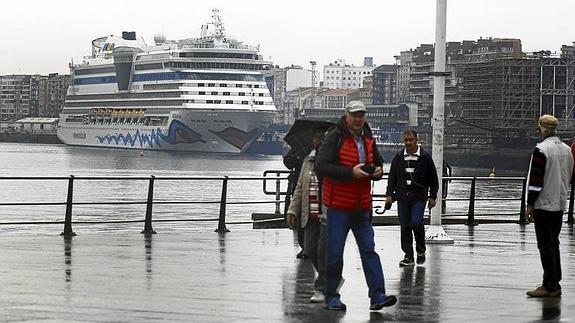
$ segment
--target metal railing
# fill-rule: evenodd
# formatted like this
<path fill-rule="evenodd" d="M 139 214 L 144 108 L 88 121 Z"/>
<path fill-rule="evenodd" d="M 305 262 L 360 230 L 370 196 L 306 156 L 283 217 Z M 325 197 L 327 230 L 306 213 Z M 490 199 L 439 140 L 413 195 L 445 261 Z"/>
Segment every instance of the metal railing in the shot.
<path fill-rule="evenodd" d="M 225 224 L 247 224 L 252 222 L 226 222 L 226 206 L 231 205 L 260 204 L 274 204 L 277 213 L 282 202 L 281 196 L 286 195 L 287 191 L 281 191 L 281 182 L 288 179 L 279 175 L 286 171 L 279 171 L 275 177 L 267 177 L 268 173 L 264 173 L 264 177 L 231 177 L 227 176 L 219 177 L 159 177 L 152 175 L 148 177 L 134 176 L 95 177 L 85 176 L 51 177 L 0 177 L 0 182 L 7 181 L 67 181 L 66 202 L 0 202 L 0 206 L 52 206 L 65 205 L 65 216 L 64 221 L 32 221 L 0 222 L 0 225 L 54 224 L 64 224 L 62 235 L 68 237 L 76 235 L 71 224 L 92 224 L 96 223 L 101 224 L 144 222 L 143 234 L 155 234 L 153 227 L 153 222 L 201 221 L 218 221 L 218 226 L 215 232 L 222 233 L 229 232 Z M 80 181 L 148 181 L 148 186 L 146 199 L 139 201 L 101 201 L 79 202 L 74 201 L 74 184 Z M 158 181 L 176 181 L 215 181 L 221 183 L 221 195 L 219 200 L 187 201 L 159 201 L 154 199 L 154 184 Z M 109 205 L 146 205 L 145 217 L 141 220 L 127 220 L 87 221 L 73 221 L 73 207 L 80 205 L 88 206 Z M 153 219 L 153 207 L 160 204 L 168 205 L 183 204 L 219 204 L 219 214 L 217 218 L 190 219 L 171 219 L 163 220 Z M 248 181 L 263 182 L 265 194 L 271 194 L 275 195 L 275 200 L 256 200 L 228 202 L 228 181 Z M 267 191 L 267 181 L 273 181 L 275 185 L 275 191 Z M 273 171 L 268 174 L 275 174 Z"/>
<path fill-rule="evenodd" d="M 281 204 L 289 205 L 290 188 L 285 182 L 290 171 L 284 170 L 269 170 L 264 172 L 262 177 L 161 177 L 152 175 L 147 177 L 137 176 L 111 176 L 101 177 L 79 176 L 57 177 L 0 177 L 0 183 L 6 181 L 67 181 L 66 202 L 0 202 L 0 207 L 7 206 L 52 206 L 65 205 L 65 216 L 63 221 L 34 221 L 0 222 L 1 225 L 52 224 L 64 224 L 62 236 L 71 236 L 75 235 L 72 224 L 103 224 L 144 222 L 144 227 L 141 233 L 146 234 L 154 234 L 153 222 L 203 221 L 218 221 L 215 231 L 220 233 L 229 232 L 225 224 L 249 224 L 254 222 L 246 221 L 226 222 L 227 205 L 238 205 L 273 204 L 275 209 L 273 214 L 276 220 L 282 217 L 285 211 L 281 212 Z M 522 177 L 444 177 L 445 183 L 456 181 L 469 182 L 469 197 L 446 197 L 445 202 L 455 202 L 468 201 L 467 214 L 443 214 L 444 219 L 453 216 L 467 216 L 466 225 L 477 225 L 475 215 L 517 215 L 517 212 L 496 214 L 492 212 L 488 214 L 477 214 L 476 202 L 497 200 L 502 201 L 520 201 L 518 224 L 526 224 L 525 211 L 525 200 L 527 184 L 527 179 Z M 120 201 L 114 200 L 79 202 L 74 200 L 74 184 L 80 181 L 86 182 L 103 181 L 147 181 L 147 194 L 145 199 L 133 201 Z M 220 183 L 221 187 L 220 198 L 215 200 L 187 201 L 167 200 L 157 200 L 154 196 L 154 186 L 157 181 L 208 181 Z M 146 205 L 144 218 L 139 220 L 73 221 L 73 206 L 126 205 Z M 219 204 L 219 213 L 217 218 L 188 219 L 153 219 L 153 206 L 162 204 L 166 205 L 187 204 Z M 263 194 L 275 196 L 273 200 L 246 200 L 230 202 L 228 198 L 228 185 L 230 181 L 246 181 L 263 182 Z M 476 191 L 477 183 L 490 181 L 521 182 L 520 196 L 512 197 L 478 197 Z M 574 195 L 575 190 L 572 184 L 570 194 L 567 223 L 573 224 Z M 384 195 L 380 194 L 374 194 L 374 205 L 383 201 Z M 273 188 L 268 185 L 271 180 Z M 382 206 L 375 205 L 376 210 Z"/>

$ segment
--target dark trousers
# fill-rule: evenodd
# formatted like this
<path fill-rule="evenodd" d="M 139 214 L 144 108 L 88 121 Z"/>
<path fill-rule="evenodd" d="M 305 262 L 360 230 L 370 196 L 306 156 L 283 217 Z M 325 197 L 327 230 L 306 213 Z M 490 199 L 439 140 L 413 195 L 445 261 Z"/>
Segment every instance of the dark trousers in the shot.
<path fill-rule="evenodd" d="M 535 230 L 540 257 L 543 269 L 543 286 L 549 291 L 557 291 L 560 287 L 559 283 L 562 279 L 559 244 L 559 235 L 562 226 L 563 212 L 553 212 L 536 209 L 534 211 L 534 218 Z"/>
<path fill-rule="evenodd" d="M 364 274 L 369 290 L 368 294 L 370 298 L 376 298 L 385 293 L 384 275 L 380 259 L 375 250 L 374 231 L 371 222 L 371 216 L 368 210 L 360 213 L 352 212 L 348 212 L 328 207 L 327 212 L 326 281 L 326 287 L 325 291 L 326 303 L 335 297 L 339 297 L 337 289 L 342 277 L 344 249 L 347 237 L 350 230 L 352 231 L 360 254 Z"/>
<path fill-rule="evenodd" d="M 326 268 L 325 264 L 326 260 L 325 248 L 326 244 L 325 224 L 323 224 L 318 220 L 309 220 L 305 228 L 305 240 L 304 251 L 311 261 L 318 275 L 314 282 L 314 290 L 324 292 L 325 286 L 325 272 Z"/>
<path fill-rule="evenodd" d="M 416 251 L 419 253 L 425 252 L 426 248 L 425 243 L 425 229 L 423 221 L 423 217 L 425 209 L 426 201 L 422 200 L 414 201 L 406 201 L 398 200 L 398 213 L 401 230 L 401 246 L 406 258 L 414 259 L 413 244 L 413 237 L 415 238 L 416 246 Z"/>

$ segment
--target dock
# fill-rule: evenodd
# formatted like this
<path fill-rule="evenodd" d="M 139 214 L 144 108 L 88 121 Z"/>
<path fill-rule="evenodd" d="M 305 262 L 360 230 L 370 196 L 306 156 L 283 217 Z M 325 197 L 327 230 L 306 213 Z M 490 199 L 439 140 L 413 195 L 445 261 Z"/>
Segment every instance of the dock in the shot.
<path fill-rule="evenodd" d="M 119 230 L 84 231 L 71 239 L 52 234 L 21 233 L 16 230 L 1 233 L 0 271 L 0 317 L 7 322 L 315 322 L 380 322 L 384 321 L 469 322 L 522 322 L 546 320 L 575 321 L 575 235 L 572 227 L 564 225 L 560 236 L 563 268 L 563 298 L 535 299 L 525 297 L 525 292 L 541 283 L 542 273 L 533 225 L 503 224 L 483 224 L 479 226 L 445 225 L 445 230 L 456 242 L 452 245 L 428 245 L 427 263 L 413 268 L 398 268 L 398 262 L 402 257 L 399 242 L 399 226 L 375 226 L 377 250 L 383 263 L 387 291 L 398 296 L 398 303 L 393 307 L 374 312 L 369 311 L 369 300 L 358 251 L 351 235 L 345 252 L 344 276 L 346 280 L 341 291 L 342 299 L 348 306 L 347 312 L 335 312 L 324 310 L 321 304 L 312 304 L 307 301 L 312 292 L 313 272 L 310 261 L 295 259 L 300 247 L 295 246 L 293 233 L 286 229 L 253 230 L 249 225 L 230 225 L 231 233 L 219 234 L 207 229 L 180 229 L 166 225 L 156 226 L 158 234 L 148 235 Z"/>

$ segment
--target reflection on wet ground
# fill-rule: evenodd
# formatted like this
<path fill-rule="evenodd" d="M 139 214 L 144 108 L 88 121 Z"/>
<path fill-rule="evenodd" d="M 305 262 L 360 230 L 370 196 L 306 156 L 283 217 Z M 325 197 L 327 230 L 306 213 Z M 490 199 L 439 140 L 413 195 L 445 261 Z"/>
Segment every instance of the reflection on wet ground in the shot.
<path fill-rule="evenodd" d="M 462 225 L 445 227 L 446 232 L 455 239 L 454 245 L 428 245 L 427 262 L 422 266 L 399 268 L 397 264 L 401 257 L 398 227 L 376 227 L 376 246 L 382 260 L 388 293 L 398 295 L 398 302 L 394 307 L 370 313 L 366 285 L 357 249 L 352 239 L 348 242 L 345 257 L 344 275 L 346 281 L 341 290 L 342 299 L 348 306 L 347 313 L 324 311 L 322 304 L 308 303 L 313 287 L 314 271 L 309 261 L 295 259 L 299 248 L 294 245 L 293 234 L 287 230 L 252 230 L 239 227 L 224 236 L 213 232 L 183 231 L 162 233 L 162 228 L 157 228 L 158 234 L 150 236 L 112 232 L 101 234 L 78 232 L 78 236 L 67 240 L 59 236 L 1 234 L 0 317 L 7 321 L 97 321 L 166 322 L 364 322 L 402 321 L 407 322 L 504 322 L 575 321 L 575 302 L 571 296 L 575 291 L 575 236 L 571 227 L 565 226 L 561 234 L 563 270 L 563 299 L 529 299 L 524 292 L 540 284 L 542 272 L 532 225 L 497 224 L 468 227 Z"/>

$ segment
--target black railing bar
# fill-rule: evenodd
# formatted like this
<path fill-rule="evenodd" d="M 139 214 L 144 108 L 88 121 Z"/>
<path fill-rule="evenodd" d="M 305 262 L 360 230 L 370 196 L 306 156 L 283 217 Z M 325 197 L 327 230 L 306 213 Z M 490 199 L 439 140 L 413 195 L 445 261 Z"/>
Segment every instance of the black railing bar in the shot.
<path fill-rule="evenodd" d="M 233 222 L 226 222 L 226 224 L 237 225 L 241 225 L 245 224 L 247 225 L 255 223 L 255 221 L 235 221 Z"/>
<path fill-rule="evenodd" d="M 153 222 L 215 222 L 219 220 L 219 218 L 207 218 L 203 219 L 154 219 Z"/>
<path fill-rule="evenodd" d="M 74 180 L 150 180 L 149 176 L 144 177 L 140 176 L 75 176 Z M 53 176 L 0 176 L 0 180 L 69 180 L 71 177 Z M 223 180 L 224 177 L 215 176 L 213 177 L 195 177 L 186 176 L 182 177 L 155 177 L 156 180 L 215 180 L 213 181 Z M 240 180 L 238 181 L 247 180 L 287 180 L 287 177 L 228 177 L 229 180 Z"/>
<path fill-rule="evenodd" d="M 174 204 L 180 204 L 178 205 L 185 204 L 218 204 L 221 202 L 218 200 L 215 200 L 211 201 L 153 201 L 153 204 L 159 204 L 163 205 Z"/>
<path fill-rule="evenodd" d="M 522 180 L 526 178 L 524 177 L 512 176 L 490 177 L 480 177 L 460 176 L 454 176 L 452 177 L 444 177 L 442 178 L 449 181 L 452 180 L 460 180 L 462 181 L 467 180 L 471 180 L 474 178 L 477 180 L 500 181 L 502 180 L 505 181 L 509 180 L 511 181 L 518 180 Z"/>
<path fill-rule="evenodd" d="M 146 201 L 119 201 L 103 202 L 99 202 L 95 201 L 97 202 L 73 202 L 72 205 L 139 205 L 146 204 Z"/>
<path fill-rule="evenodd" d="M 491 198 L 477 198 L 476 196 L 475 200 L 478 201 L 510 201 L 508 200 L 515 201 L 520 201 L 523 199 L 521 198 L 512 198 L 514 197 L 508 198 L 499 198 L 495 199 Z M 467 200 L 469 200 L 468 198 Z"/>
<path fill-rule="evenodd" d="M 7 202 L 5 203 L 0 203 L 0 206 L 38 206 L 57 205 L 66 205 L 66 202 Z"/>
<path fill-rule="evenodd" d="M 28 177 L 20 176 L 3 176 L 5 177 L 0 177 L 0 180 L 68 180 L 71 178 L 69 177 L 56 177 L 50 176 L 42 177 L 32 176 Z"/>
<path fill-rule="evenodd" d="M 475 213 L 474 216 L 516 216 L 520 213 L 517 212 L 515 213 Z M 441 215 L 444 217 L 461 216 L 468 216 L 468 214 L 466 213 L 447 213 L 449 214 L 445 214 Z"/>
<path fill-rule="evenodd" d="M 59 225 L 64 224 L 64 221 L 24 221 L 22 222 L 0 222 L 0 225 L 31 225 L 50 224 L 57 224 Z"/>
<path fill-rule="evenodd" d="M 173 180 L 214 180 L 214 181 L 218 180 L 222 180 L 225 178 L 223 177 L 155 177 L 156 180 L 168 180 L 166 181 Z M 228 180 L 235 180 L 239 181 L 248 180 L 256 180 L 258 181 L 263 180 L 267 181 L 276 180 L 286 180 L 289 178 L 285 177 L 243 177 L 239 176 L 237 177 L 228 177 Z"/>
<path fill-rule="evenodd" d="M 218 204 L 220 203 L 219 199 L 218 201 L 154 201 L 154 204 L 160 204 L 164 205 L 175 204 Z M 252 201 L 232 202 L 226 201 L 227 206 L 228 205 L 232 205 L 253 204 L 271 204 L 278 203 L 278 201 L 274 200 L 267 200 L 265 201 Z M 284 201 L 279 201 L 279 203 L 284 203 Z"/>
<path fill-rule="evenodd" d="M 277 201 L 274 200 L 270 201 L 253 201 L 235 202 L 226 202 L 226 204 L 231 205 L 237 205 L 254 204 L 274 204 L 279 202 L 281 204 L 285 203 L 285 201 Z"/>

